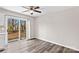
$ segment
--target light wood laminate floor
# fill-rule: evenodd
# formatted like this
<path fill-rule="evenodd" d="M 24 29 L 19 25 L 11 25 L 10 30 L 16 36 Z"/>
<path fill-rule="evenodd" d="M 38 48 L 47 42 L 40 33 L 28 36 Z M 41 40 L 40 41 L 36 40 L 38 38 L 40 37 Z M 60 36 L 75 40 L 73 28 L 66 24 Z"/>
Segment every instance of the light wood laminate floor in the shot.
<path fill-rule="evenodd" d="M 12 42 L 9 43 L 7 49 L 1 53 L 78 53 L 79 51 L 74 51 L 76 50 L 71 49 L 61 46 L 48 42 L 42 40 L 36 39 L 32 40 L 24 40 Z"/>

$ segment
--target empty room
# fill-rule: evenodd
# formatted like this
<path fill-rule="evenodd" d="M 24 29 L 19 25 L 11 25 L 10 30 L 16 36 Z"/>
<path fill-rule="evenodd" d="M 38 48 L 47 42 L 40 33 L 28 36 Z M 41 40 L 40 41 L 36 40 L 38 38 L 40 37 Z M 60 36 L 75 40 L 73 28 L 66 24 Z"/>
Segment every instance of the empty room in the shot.
<path fill-rule="evenodd" d="M 78 53 L 79 51 L 79 7 L 77 6 L 0 6 L 0 53 Z"/>

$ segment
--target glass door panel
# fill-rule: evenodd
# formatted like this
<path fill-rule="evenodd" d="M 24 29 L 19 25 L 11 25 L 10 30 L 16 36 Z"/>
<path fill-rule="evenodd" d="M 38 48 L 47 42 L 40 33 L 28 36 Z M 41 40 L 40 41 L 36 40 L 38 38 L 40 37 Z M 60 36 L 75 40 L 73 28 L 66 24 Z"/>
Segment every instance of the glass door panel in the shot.
<path fill-rule="evenodd" d="M 19 20 L 12 18 L 8 18 L 8 31 L 7 29 L 8 33 L 8 40 L 14 40 L 19 39 Z"/>
<path fill-rule="evenodd" d="M 26 21 L 24 20 L 20 20 L 20 37 L 21 41 L 22 39 L 26 39 Z"/>

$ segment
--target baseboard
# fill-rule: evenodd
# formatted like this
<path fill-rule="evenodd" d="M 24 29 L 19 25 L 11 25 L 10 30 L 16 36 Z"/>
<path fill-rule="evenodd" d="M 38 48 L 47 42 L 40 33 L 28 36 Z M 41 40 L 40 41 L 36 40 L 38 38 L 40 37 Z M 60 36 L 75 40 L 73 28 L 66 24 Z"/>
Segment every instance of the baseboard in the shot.
<path fill-rule="evenodd" d="M 31 39 L 27 39 L 30 40 L 34 40 L 38 38 L 29 38 Z"/>

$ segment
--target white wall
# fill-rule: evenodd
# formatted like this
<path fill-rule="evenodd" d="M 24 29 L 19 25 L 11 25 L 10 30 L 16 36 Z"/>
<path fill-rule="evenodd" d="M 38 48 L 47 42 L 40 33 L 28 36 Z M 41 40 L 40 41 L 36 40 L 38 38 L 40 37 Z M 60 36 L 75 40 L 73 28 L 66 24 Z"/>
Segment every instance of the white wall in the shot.
<path fill-rule="evenodd" d="M 34 29 L 33 26 L 33 19 L 35 18 L 28 16 L 27 16 L 14 12 L 0 8 L 0 25 L 5 23 L 6 25 L 6 20 L 5 16 L 10 15 L 8 16 L 12 15 L 11 16 L 21 17 L 25 19 L 30 20 L 30 25 L 31 23 L 30 28 L 31 28 L 30 32 L 31 36 L 30 34 L 29 38 L 33 38 L 34 33 L 33 30 Z M 0 39 L 0 45 L 6 45 L 7 44 L 7 40 L 5 39 Z M 6 30 L 6 29 L 5 28 L 5 30 Z"/>
<path fill-rule="evenodd" d="M 54 13 L 52 13 L 52 12 L 38 18 L 37 17 L 36 24 L 36 35 L 35 36 L 40 39 L 44 40 L 58 44 L 71 48 L 78 50 L 79 50 L 79 7 L 76 7 L 62 11 Z"/>

